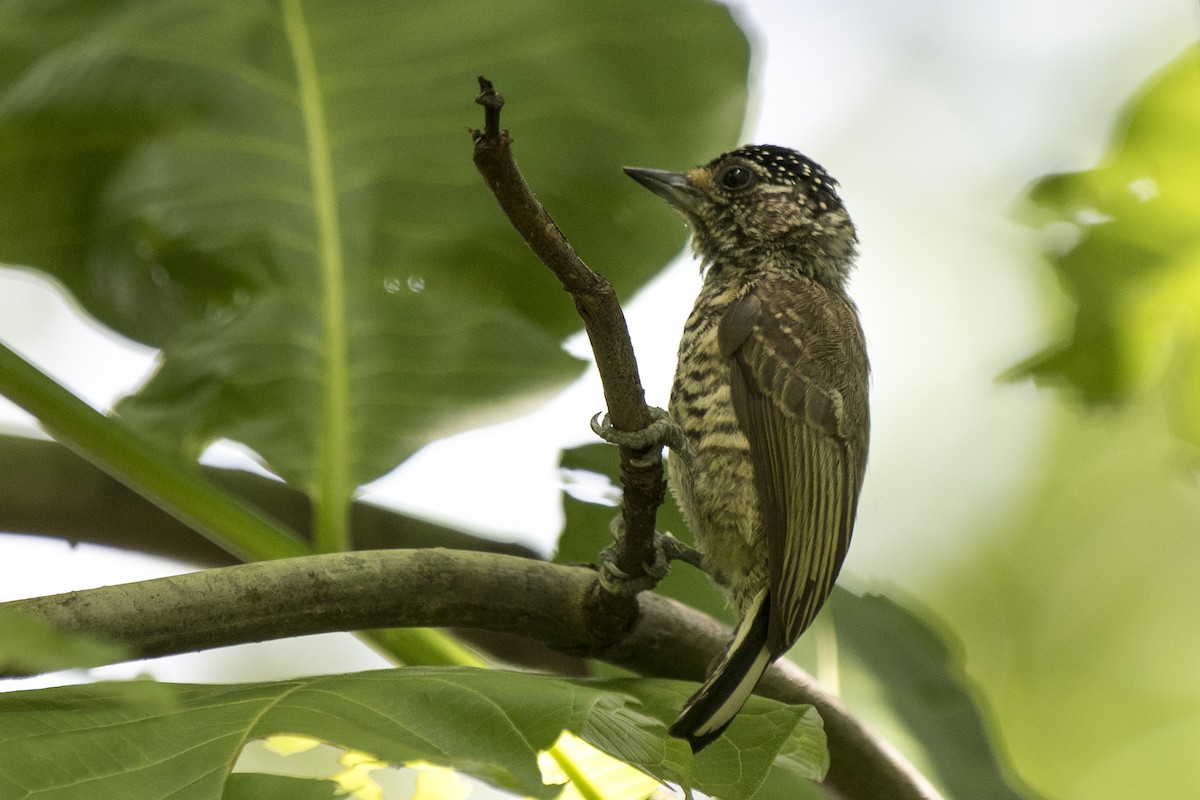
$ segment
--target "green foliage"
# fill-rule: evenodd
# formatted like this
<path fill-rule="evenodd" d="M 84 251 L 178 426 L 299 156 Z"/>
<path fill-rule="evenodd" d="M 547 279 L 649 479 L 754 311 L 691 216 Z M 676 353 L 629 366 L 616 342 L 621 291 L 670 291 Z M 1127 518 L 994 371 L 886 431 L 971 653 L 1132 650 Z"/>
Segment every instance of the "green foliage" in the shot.
<path fill-rule="evenodd" d="M 536 757 L 568 729 L 595 747 L 659 777 L 732 798 L 753 796 L 780 750 L 786 747 L 787 757 L 776 765 L 793 781 L 823 775 L 826 756 L 820 721 L 811 709 L 755 699 L 739 719 L 738 730 L 695 759 L 685 743 L 665 736 L 665 724 L 690 691 L 687 684 L 665 681 L 575 681 L 513 673 L 449 668 L 411 668 L 246 685 L 170 686 L 178 705 L 175 714 L 113 701 L 106 684 L 0 694 L 0 795 L 50 800 L 139 800 L 173 795 L 217 799 L 227 790 L 228 769 L 247 742 L 275 734 L 303 735 L 344 746 L 399 765 L 415 760 L 453 767 L 503 789 L 539 798 L 555 797 L 559 788 L 543 785 Z"/>
<path fill-rule="evenodd" d="M 192 458 L 220 436 L 246 443 L 279 475 L 312 494 L 327 546 L 345 546 L 340 517 L 353 489 L 391 469 L 430 440 L 512 413 L 578 374 L 581 365 L 561 352 L 560 339 L 578 325 L 571 305 L 507 226 L 470 162 L 467 126 L 482 119 L 472 101 L 477 73 L 486 72 L 513 101 L 505 121 L 516 130 L 522 165 L 576 245 L 626 295 L 653 274 L 682 243 L 683 230 L 637 224 L 640 199 L 617 168 L 623 163 L 689 163 L 730 144 L 742 122 L 748 50 L 725 8 L 701 2 L 509 3 L 399 4 L 385 0 L 313 1 L 132 0 L 74 3 L 5 3 L 0 13 L 0 260 L 43 270 L 63 283 L 88 313 L 126 336 L 163 348 L 162 365 L 145 388 L 118 409 L 135 428 Z"/>
<path fill-rule="evenodd" d="M 1064 339 L 1020 366 L 1016 372 L 1073 388 L 1088 403 L 1121 403 L 1162 385 L 1172 401 L 1173 423 L 1191 442 L 1200 444 L 1200 355 L 1195 335 L 1200 319 L 1200 151 L 1200 46 L 1194 46 L 1154 77 L 1130 104 L 1104 164 L 1089 171 L 1044 177 L 1031 190 L 1025 220 L 1044 227 L 1061 245 L 1048 256 L 1064 288 L 1078 306 L 1073 328 Z"/>
<path fill-rule="evenodd" d="M 1200 784 L 1200 697 L 1191 665 L 1200 663 L 1200 640 L 1188 616 L 1200 603 L 1196 567 L 1200 560 L 1200 523 L 1193 470 L 1196 444 L 1200 444 L 1200 356 L 1196 336 L 1200 310 L 1200 46 L 1194 45 L 1150 79 L 1127 106 L 1108 155 L 1095 170 L 1046 177 L 1033 186 L 1024 218 L 1063 244 L 1050 255 L 1052 268 L 1077 308 L 1072 328 L 1065 338 L 1015 370 L 1044 382 L 1068 387 L 1083 408 L 1064 402 L 1044 435 L 1044 456 L 1010 515 L 990 523 L 993 544 L 986 545 L 969 575 L 947 575 L 941 590 L 947 614 L 972 655 L 972 670 L 987 687 L 1022 772 L 1049 792 L 1065 798 L 1122 797 L 1191 798 Z"/>
<path fill-rule="evenodd" d="M 988 684 L 1016 755 L 1042 786 L 1067 796 L 1192 796 L 1200 781 L 1194 755 L 1200 744 L 1194 674 L 1182 666 L 1200 658 L 1200 639 L 1179 615 L 1200 602 L 1194 565 L 1200 563 L 1194 481 L 1180 472 L 1182 450 L 1166 431 L 1200 445 L 1200 355 L 1194 333 L 1200 321 L 1200 184 L 1200 46 L 1194 46 L 1149 80 L 1127 108 L 1104 163 L 1088 172 L 1049 176 L 1032 188 L 1026 219 L 1068 242 L 1050 257 L 1056 274 L 1078 308 L 1069 337 L 1019 367 L 1034 378 L 1068 386 L 1089 405 L 1115 404 L 1119 413 L 1089 415 L 1065 407 L 1049 433 L 1037 488 L 997 535 L 1007 545 L 985 552 L 984 567 L 967 583 L 946 579 L 954 623 L 971 649 L 974 669 Z"/>

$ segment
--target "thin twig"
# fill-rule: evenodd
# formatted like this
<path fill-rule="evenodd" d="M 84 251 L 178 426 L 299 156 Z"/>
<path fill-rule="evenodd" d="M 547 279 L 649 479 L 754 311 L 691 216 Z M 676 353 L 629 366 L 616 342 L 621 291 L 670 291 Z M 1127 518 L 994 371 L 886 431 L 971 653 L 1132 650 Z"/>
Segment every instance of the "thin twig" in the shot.
<path fill-rule="evenodd" d="M 500 112 L 505 100 L 482 75 L 479 79 L 481 92 L 475 101 L 485 108 L 485 128 L 471 131 L 474 144 L 473 161 L 515 230 L 569 293 L 584 324 L 596 361 L 611 422 L 618 431 L 639 431 L 650 425 L 653 420 L 646 401 L 624 315 L 611 282 L 585 264 L 533 193 L 516 165 L 508 132 L 500 128 Z M 622 511 L 625 534 L 623 545 L 616 554 L 616 566 L 634 579 L 646 575 L 646 565 L 654 562 L 654 530 L 656 514 L 665 492 L 661 458 L 644 459 L 648 450 L 620 447 L 621 481 L 624 488 Z"/>

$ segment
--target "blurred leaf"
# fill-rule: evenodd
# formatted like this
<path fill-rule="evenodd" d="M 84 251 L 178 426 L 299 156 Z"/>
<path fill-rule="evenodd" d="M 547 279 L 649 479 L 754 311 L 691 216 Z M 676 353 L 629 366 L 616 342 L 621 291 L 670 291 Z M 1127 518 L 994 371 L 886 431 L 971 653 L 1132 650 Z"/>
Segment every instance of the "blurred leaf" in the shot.
<path fill-rule="evenodd" d="M 934 626 L 922 615 L 878 594 L 861 596 L 841 589 L 831 599 L 830 606 L 836 630 L 840 656 L 870 675 L 872 686 L 905 729 L 905 738 L 918 744 L 931 768 L 931 774 L 952 798 L 976 800 L 1031 800 L 1040 796 L 1022 784 L 992 741 L 976 687 L 963 669 L 961 647 L 946 629 Z M 869 701 L 858 703 L 852 679 L 844 694 L 855 707 L 865 707 Z"/>
<path fill-rule="evenodd" d="M 0 608 L 0 672 L 30 674 L 75 668 L 85 668 L 127 660 L 128 652 L 125 648 L 95 635 L 61 631 L 11 608 Z"/>
<path fill-rule="evenodd" d="M 554 560 L 558 563 L 595 563 L 600 551 L 612 541 L 608 526 L 620 509 L 599 501 L 616 502 L 619 498 L 619 472 L 618 449 L 608 444 L 593 444 L 562 451 L 561 469 L 566 470 L 566 488 L 563 495 L 565 525 Z M 731 624 L 736 621 L 718 589 L 704 573 L 678 561 L 655 591 L 683 602 Z M 669 492 L 658 513 L 656 530 L 673 533 L 683 541 L 691 541 L 691 535 L 672 496 Z"/>
<path fill-rule="evenodd" d="M 567 4 L 520 0 L 503 7 L 477 0 L 452 4 L 333 0 L 61 0 L 4 3 L 0 16 L 0 261 L 43 269 L 65 284 L 88 312 L 123 334 L 164 349 L 162 366 L 142 392 L 119 407 L 125 418 L 193 456 L 219 436 L 245 442 L 279 474 L 325 501 L 386 472 L 429 440 L 501 416 L 561 385 L 580 370 L 558 345 L 578 324 L 571 303 L 510 230 L 472 166 L 466 127 L 483 119 L 472 100 L 477 73 L 486 72 L 511 101 L 505 113 L 526 173 L 579 250 L 610 277 L 625 297 L 682 245 L 683 230 L 638 224 L 641 209 L 654 203 L 619 173 L 621 163 L 688 165 L 731 144 L 742 123 L 749 47 L 723 5 L 685 0 Z"/>
<path fill-rule="evenodd" d="M 1122 800 L 1135 797 L 1159 800 L 1191 800 L 1200 795 L 1200 699 L 1200 631 L 1194 620 L 1200 597 L 1200 493 L 1179 441 L 1167 432 L 1161 401 L 1151 398 L 1118 412 L 1094 414 L 1065 403 L 1044 435 L 1045 462 L 1030 469 L 1030 489 L 980 533 L 980 546 L 968 568 L 948 570 L 936 591 L 936 606 L 965 645 L 971 674 L 985 690 L 1013 761 L 1029 781 L 1057 800 Z"/>
<path fill-rule="evenodd" d="M 1045 177 L 1031 189 L 1024 220 L 1044 228 L 1055 249 L 1048 256 L 1064 288 L 1078 306 L 1073 328 L 1063 340 L 1015 368 L 1012 373 L 1074 388 L 1087 403 L 1120 403 L 1161 382 L 1169 389 L 1176 428 L 1196 444 L 1200 441 L 1200 264 L 1200 64 L 1200 45 L 1193 47 L 1151 79 L 1124 112 L 1120 130 L 1102 166 L 1090 171 Z"/>
<path fill-rule="evenodd" d="M 223 794 L 219 795 L 222 800 L 335 800 L 336 784 L 330 781 L 285 776 L 247 773 L 235 773 L 227 778 Z"/>
<path fill-rule="evenodd" d="M 163 798 L 185 789 L 194 798 L 219 798 L 228 780 L 227 771 L 247 741 L 282 733 L 315 737 L 396 764 L 421 761 L 452 767 L 506 790 L 543 798 L 556 797 L 559 787 L 543 785 L 536 758 L 567 729 L 606 753 L 663 779 L 692 784 L 706 793 L 749 798 L 783 746 L 790 755 L 782 767 L 805 778 L 823 773 L 824 734 L 813 709 L 754 698 L 725 737 L 694 759 L 684 741 L 666 738 L 665 724 L 692 689 L 690 683 L 654 680 L 574 681 L 525 674 L 457 668 L 410 668 L 247 685 L 171 686 L 180 706 L 176 713 L 149 712 L 108 702 L 106 689 L 93 685 L 0 694 L 0 795 L 46 800 Z"/>

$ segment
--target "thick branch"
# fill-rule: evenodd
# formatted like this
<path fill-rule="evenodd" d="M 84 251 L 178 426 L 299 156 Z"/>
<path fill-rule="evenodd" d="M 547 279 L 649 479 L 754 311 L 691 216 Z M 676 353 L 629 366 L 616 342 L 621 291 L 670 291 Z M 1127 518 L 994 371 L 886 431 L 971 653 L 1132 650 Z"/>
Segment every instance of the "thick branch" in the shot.
<path fill-rule="evenodd" d="M 145 658 L 238 644 L 326 632 L 404 626 L 467 627 L 526 636 L 570 654 L 592 656 L 652 676 L 699 680 L 713 657 L 724 650 L 731 631 L 712 618 L 672 600 L 646 593 L 637 598 L 640 613 L 628 635 L 611 644 L 595 636 L 582 600 L 594 586 L 594 571 L 505 556 L 434 549 L 330 554 L 227 567 L 173 577 L 11 602 L 0 606 L 23 611 L 64 629 L 108 636 Z M 794 665 L 780 661 L 769 670 L 757 692 L 785 702 L 814 704 L 824 721 L 833 763 L 826 784 L 848 799 L 931 800 L 939 796 L 913 768 Z"/>
<path fill-rule="evenodd" d="M 596 360 L 612 425 L 620 431 L 639 431 L 652 423 L 624 315 L 611 282 L 591 269 L 577 255 L 568 240 L 533 193 L 516 165 L 507 131 L 500 130 L 500 112 L 505 102 L 487 79 L 479 77 L 481 92 L 476 101 L 485 107 L 485 128 L 473 131 L 474 163 L 510 222 L 545 266 L 551 270 L 572 298 L 585 327 Z M 645 576 L 645 565 L 654 562 L 654 529 L 656 512 L 664 496 L 663 470 L 660 458 L 644 459 L 648 451 L 621 447 L 621 480 L 624 488 L 623 513 L 626 540 L 616 558 L 617 566 L 631 577 Z"/>

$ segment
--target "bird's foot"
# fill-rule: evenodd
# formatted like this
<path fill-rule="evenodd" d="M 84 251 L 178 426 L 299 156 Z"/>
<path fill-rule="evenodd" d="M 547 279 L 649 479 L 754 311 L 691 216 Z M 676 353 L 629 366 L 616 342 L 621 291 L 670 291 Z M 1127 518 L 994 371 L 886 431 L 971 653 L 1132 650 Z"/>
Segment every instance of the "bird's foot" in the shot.
<path fill-rule="evenodd" d="M 651 406 L 650 411 L 653 419 L 650 425 L 638 431 L 621 431 L 614 428 L 607 413 L 603 412 L 597 414 L 592 418 L 590 425 L 594 433 L 609 443 L 637 450 L 655 448 L 668 447 L 688 463 L 695 457 L 695 449 L 680 426 L 674 421 L 664 409 Z M 648 466 L 661 456 L 653 449 L 633 462 L 638 466 Z"/>
<path fill-rule="evenodd" d="M 644 574 L 638 577 L 631 576 L 616 565 L 616 557 L 624 538 L 624 523 L 622 517 L 618 515 L 609 523 L 614 542 L 600 552 L 599 580 L 604 589 L 613 595 L 632 596 L 655 587 L 668 574 L 670 561 L 680 560 L 701 569 L 702 552 L 684 543 L 669 533 L 654 532 L 654 562 L 643 565 Z"/>

